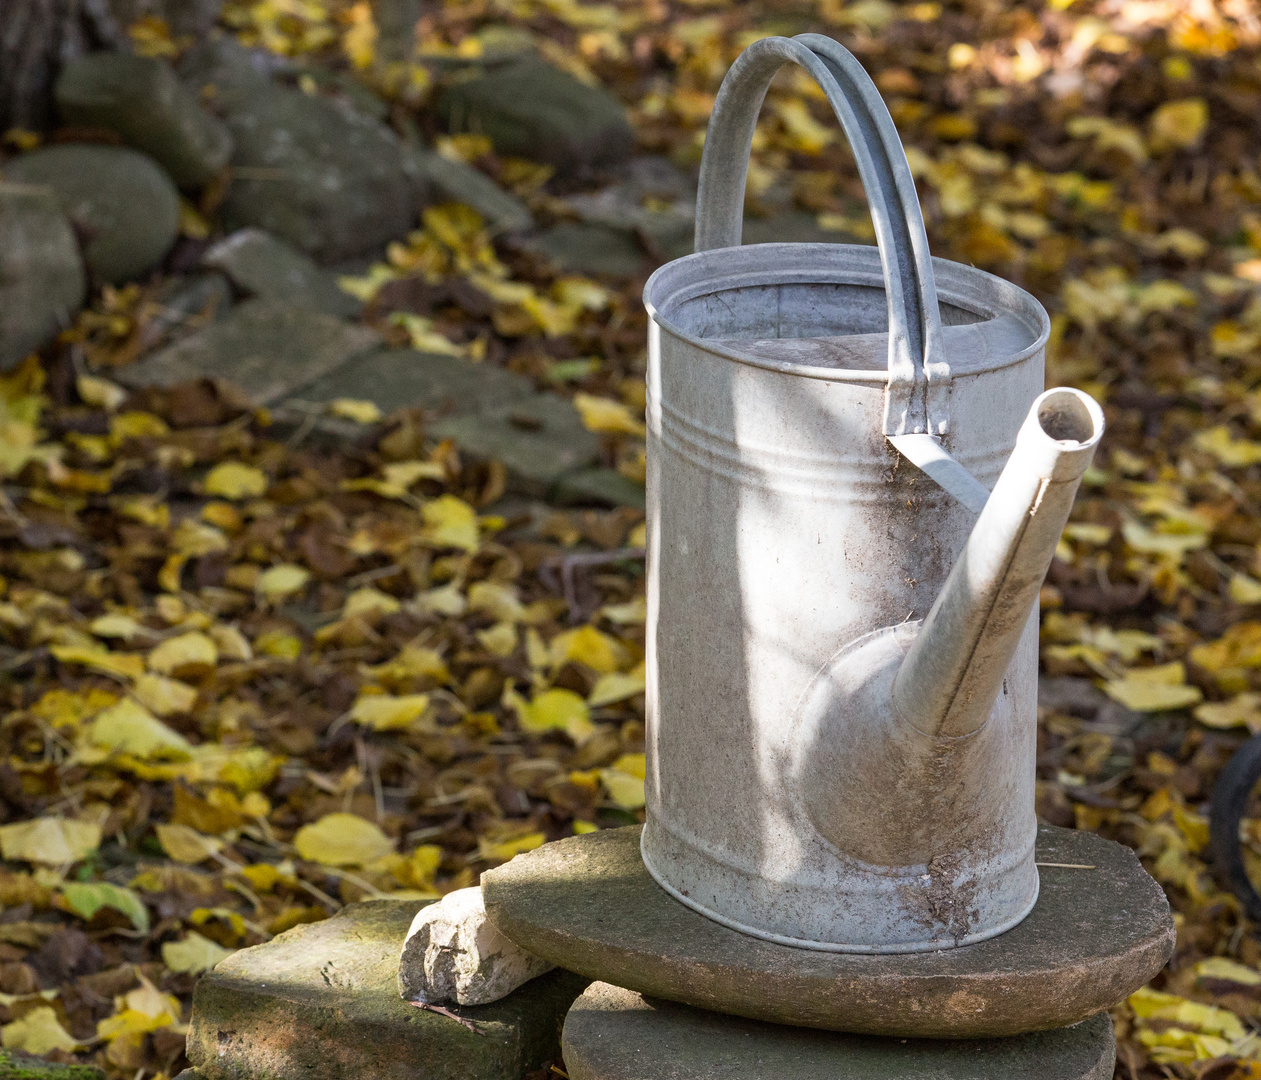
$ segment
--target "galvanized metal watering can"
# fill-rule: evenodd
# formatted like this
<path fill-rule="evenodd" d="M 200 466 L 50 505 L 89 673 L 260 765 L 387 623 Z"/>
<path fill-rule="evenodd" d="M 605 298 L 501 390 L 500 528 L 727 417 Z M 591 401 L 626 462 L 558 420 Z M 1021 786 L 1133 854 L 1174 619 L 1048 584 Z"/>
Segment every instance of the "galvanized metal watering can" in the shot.
<path fill-rule="evenodd" d="M 644 297 L 651 317 L 648 383 L 648 817 L 641 850 L 653 878 L 682 902 L 733 928 L 787 944 L 834 951 L 902 952 L 940 949 L 986 939 L 1019 923 L 1036 901 L 1034 786 L 1038 592 L 1080 481 L 1104 428 L 1099 406 L 1076 389 L 1042 390 L 1048 316 L 1033 296 L 987 273 L 930 256 L 914 184 L 894 124 L 869 77 L 851 54 L 824 36 L 759 40 L 737 59 L 717 96 L 702 160 L 694 254 L 664 265 L 647 283 Z M 746 167 L 756 119 L 771 79 L 786 62 L 797 62 L 822 86 L 848 138 L 869 198 L 879 248 L 821 244 L 740 245 Z"/>

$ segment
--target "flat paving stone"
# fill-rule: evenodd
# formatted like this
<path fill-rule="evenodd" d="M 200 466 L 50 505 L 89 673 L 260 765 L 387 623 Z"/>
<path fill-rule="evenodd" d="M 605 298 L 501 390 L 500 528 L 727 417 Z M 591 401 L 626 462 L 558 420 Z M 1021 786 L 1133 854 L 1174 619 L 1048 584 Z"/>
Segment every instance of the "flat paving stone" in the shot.
<path fill-rule="evenodd" d="M 567 400 L 551 394 L 538 394 L 529 398 L 473 414 L 449 417 L 430 426 L 429 431 L 438 438 L 452 438 L 459 448 L 475 457 L 502 461 L 507 471 L 509 484 L 515 491 L 541 497 L 549 497 L 565 476 L 594 464 L 600 453 L 600 438 L 585 428 L 575 407 Z"/>
<path fill-rule="evenodd" d="M 592 833 L 548 844 L 484 874 L 481 881 L 487 914 L 503 933 L 525 949 L 570 970 L 652 996 L 755 1019 L 834 1030 L 905 1037 L 955 1038 L 1003 1036 L 1072 1025 L 1118 1002 L 1153 977 L 1172 954 L 1175 934 L 1166 896 L 1130 849 L 1085 832 L 1040 826 L 1035 857 L 1040 865 L 1041 893 L 1032 913 L 1014 929 L 982 943 L 935 952 L 889 955 L 831 953 L 780 945 L 731 930 L 680 904 L 655 883 L 644 868 L 639 849 L 641 826 Z"/>
<path fill-rule="evenodd" d="M 130 386 L 168 386 L 205 377 L 222 379 L 242 391 L 254 405 L 268 405 L 358 355 L 380 346 L 380 336 L 366 327 L 349 325 L 334 317 L 271 300 L 252 299 L 235 306 L 226 317 L 136 363 L 119 370 L 118 380 Z"/>
<path fill-rule="evenodd" d="M 445 415 L 461 415 L 504 406 L 533 397 L 534 389 L 530 379 L 491 364 L 476 364 L 461 358 L 403 348 L 381 348 L 373 351 L 296 389 L 290 398 L 305 405 L 324 404 L 340 398 L 371 400 L 386 414 L 403 407 L 419 408 Z"/>
<path fill-rule="evenodd" d="M 1033 1076 L 1041 1080 L 1107 1080 L 1114 1074 L 1115 1040 L 1110 1017 L 1101 1014 L 1068 1028 L 986 1040 L 941 1040 L 884 1038 L 791 1028 L 708 1012 L 671 1002 L 646 999 L 637 993 L 604 983 L 594 983 L 576 1000 L 565 1021 L 562 1042 L 565 1064 L 571 1080 L 790 1080 L 1011 1080 Z"/>
<path fill-rule="evenodd" d="M 350 905 L 328 920 L 294 928 L 271 941 L 233 954 L 200 979 L 195 992 L 186 1052 L 201 1080 L 472 1080 L 516 1080 L 556 1056 L 563 1015 L 588 981 L 568 972 L 552 972 L 530 982 L 499 1002 L 475 1007 L 450 1007 L 475 1030 L 449 1017 L 415 1007 L 399 998 L 396 973 L 402 944 L 421 901 L 380 900 Z"/>

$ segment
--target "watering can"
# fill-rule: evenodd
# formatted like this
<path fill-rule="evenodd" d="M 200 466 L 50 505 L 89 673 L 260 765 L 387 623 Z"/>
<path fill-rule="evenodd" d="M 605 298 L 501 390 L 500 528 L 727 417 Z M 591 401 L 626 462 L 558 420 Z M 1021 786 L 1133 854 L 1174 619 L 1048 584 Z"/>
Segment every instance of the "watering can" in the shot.
<path fill-rule="evenodd" d="M 693 254 L 661 266 L 644 288 L 650 324 L 648 377 L 647 818 L 641 848 L 648 871 L 676 899 L 729 927 L 786 945 L 863 954 L 938 950 L 983 940 L 1016 925 L 1034 907 L 1039 887 L 1034 861 L 1038 595 L 1043 577 L 1105 423 L 1097 403 L 1076 389 L 1042 390 L 1049 317 L 1031 294 L 975 268 L 931 257 L 911 173 L 895 127 L 873 83 L 853 56 L 826 36 L 758 40 L 734 62 L 717 96 L 704 147 Z M 740 244 L 745 177 L 755 122 L 772 77 L 791 61 L 818 81 L 844 129 L 867 193 L 879 247 L 824 244 Z"/>

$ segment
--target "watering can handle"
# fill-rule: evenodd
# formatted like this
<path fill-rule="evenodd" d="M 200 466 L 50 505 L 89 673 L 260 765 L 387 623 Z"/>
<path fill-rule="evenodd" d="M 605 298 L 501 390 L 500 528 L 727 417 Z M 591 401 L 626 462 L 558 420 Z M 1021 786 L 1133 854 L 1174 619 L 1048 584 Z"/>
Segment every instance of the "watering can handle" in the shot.
<path fill-rule="evenodd" d="M 877 88 L 855 57 L 838 43 L 822 35 L 806 34 L 794 38 L 772 37 L 756 41 L 736 59 L 719 90 L 709 124 L 703 154 L 696 211 L 695 248 L 696 252 L 741 244 L 745 183 L 755 125 L 771 80 L 786 62 L 795 62 L 815 78 L 835 112 L 850 145 L 867 195 L 881 258 L 888 300 L 889 346 L 884 432 L 889 437 L 917 434 L 940 435 L 948 430 L 950 371 L 943 354 L 941 324 L 929 247 L 913 178 L 898 133 Z"/>

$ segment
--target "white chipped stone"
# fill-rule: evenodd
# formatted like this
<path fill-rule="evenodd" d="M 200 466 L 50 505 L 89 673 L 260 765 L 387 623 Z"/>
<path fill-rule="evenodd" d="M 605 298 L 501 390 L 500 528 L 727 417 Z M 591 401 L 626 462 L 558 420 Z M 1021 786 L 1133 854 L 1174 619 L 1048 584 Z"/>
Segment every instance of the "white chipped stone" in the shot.
<path fill-rule="evenodd" d="M 403 946 L 398 975 L 399 992 L 405 1000 L 428 1004 L 455 1003 L 462 1005 L 481 1005 L 500 1000 L 526 982 L 552 969 L 554 965 L 519 948 L 492 925 L 486 915 L 480 887 L 455 890 L 437 903 L 425 907 L 415 916 Z"/>

